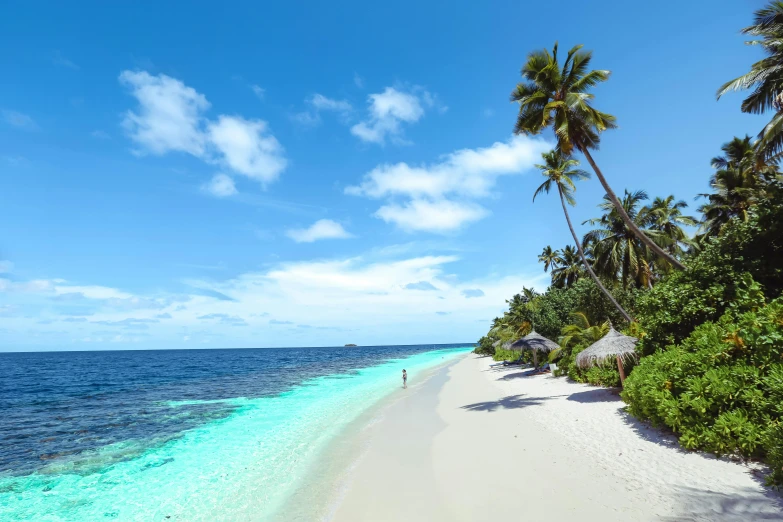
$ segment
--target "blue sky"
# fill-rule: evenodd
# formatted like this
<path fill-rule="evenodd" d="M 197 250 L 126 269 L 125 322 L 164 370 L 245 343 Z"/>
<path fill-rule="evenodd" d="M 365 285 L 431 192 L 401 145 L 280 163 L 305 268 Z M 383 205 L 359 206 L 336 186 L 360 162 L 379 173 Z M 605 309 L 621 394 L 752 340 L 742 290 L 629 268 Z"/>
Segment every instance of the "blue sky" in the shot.
<path fill-rule="evenodd" d="M 536 140 L 511 136 L 516 108 L 507 101 L 527 52 L 560 42 L 561 48 L 581 43 L 594 51 L 594 67 L 612 70 L 612 79 L 596 90 L 596 107 L 616 115 L 621 128 L 607 133 L 595 158 L 616 190 L 645 189 L 652 196 L 673 194 L 695 207 L 694 196 L 708 188 L 709 160 L 731 136 L 757 133 L 765 119 L 739 112 L 740 94 L 715 101 L 716 87 L 745 71 L 758 56 L 738 34 L 762 1 L 588 2 L 567 0 L 557 4 L 562 16 L 552 17 L 550 4 L 519 2 L 278 3 L 238 2 L 217 10 L 214 4 L 8 2 L 0 23 L 0 189 L 0 350 L 31 350 L 295 346 L 475 341 L 523 284 L 543 290 L 548 281 L 536 259 L 543 246 L 563 247 L 570 239 L 558 202 L 553 196 L 530 202 L 541 176 L 531 168 L 552 140 L 549 133 Z M 574 222 L 596 216 L 602 193 L 597 180 L 578 186 Z"/>

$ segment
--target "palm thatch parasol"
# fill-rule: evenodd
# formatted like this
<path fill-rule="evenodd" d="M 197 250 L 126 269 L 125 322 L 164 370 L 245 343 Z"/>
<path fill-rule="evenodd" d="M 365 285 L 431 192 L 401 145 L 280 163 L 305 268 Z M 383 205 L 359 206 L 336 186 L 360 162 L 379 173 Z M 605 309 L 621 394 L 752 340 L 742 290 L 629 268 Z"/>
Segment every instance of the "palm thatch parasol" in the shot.
<path fill-rule="evenodd" d="M 537 366 L 537 358 L 538 352 L 550 352 L 559 348 L 558 344 L 538 334 L 533 329 L 529 334 L 516 341 L 510 345 L 510 350 L 530 350 L 533 352 L 534 360 L 534 366 Z"/>
<path fill-rule="evenodd" d="M 622 362 L 626 359 L 634 359 L 636 355 L 635 349 L 638 339 L 628 336 L 616 331 L 610 324 L 609 332 L 603 337 L 578 354 L 576 358 L 577 365 L 582 368 L 587 368 L 593 365 L 599 365 L 611 359 L 616 359 L 622 385 L 625 379 L 625 374 Z"/>

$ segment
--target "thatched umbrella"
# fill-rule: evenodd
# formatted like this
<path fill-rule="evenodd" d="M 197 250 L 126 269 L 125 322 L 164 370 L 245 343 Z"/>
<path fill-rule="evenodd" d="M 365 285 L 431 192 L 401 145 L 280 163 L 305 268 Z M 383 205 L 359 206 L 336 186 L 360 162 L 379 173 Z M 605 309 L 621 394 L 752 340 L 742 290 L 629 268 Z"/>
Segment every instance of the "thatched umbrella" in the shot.
<path fill-rule="evenodd" d="M 582 368 L 587 368 L 593 365 L 599 365 L 611 359 L 616 360 L 622 384 L 625 379 L 625 374 L 622 362 L 626 359 L 634 359 L 636 354 L 635 349 L 638 339 L 623 334 L 617 331 L 610 325 L 609 332 L 603 337 L 578 354 L 576 358 L 577 365 Z"/>
<path fill-rule="evenodd" d="M 537 366 L 537 358 L 538 352 L 550 352 L 559 348 L 558 344 L 538 334 L 533 330 L 528 334 L 510 345 L 510 349 L 515 350 L 529 350 L 533 351 L 534 361 L 534 366 Z"/>

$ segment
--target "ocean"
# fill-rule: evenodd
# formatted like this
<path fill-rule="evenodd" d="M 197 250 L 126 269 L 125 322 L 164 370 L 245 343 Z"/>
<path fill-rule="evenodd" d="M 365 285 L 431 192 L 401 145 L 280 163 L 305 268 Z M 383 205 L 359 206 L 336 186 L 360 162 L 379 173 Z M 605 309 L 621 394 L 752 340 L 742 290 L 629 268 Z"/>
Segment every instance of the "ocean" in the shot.
<path fill-rule="evenodd" d="M 408 371 L 410 384 L 429 370 L 473 348 L 467 345 L 373 346 L 369 347 L 16 353 L 0 353 L 0 521 L 124 521 L 277 520 L 282 506 L 306 475 L 319 472 L 312 465 L 343 428 L 391 393 L 399 393 L 402 368 Z"/>

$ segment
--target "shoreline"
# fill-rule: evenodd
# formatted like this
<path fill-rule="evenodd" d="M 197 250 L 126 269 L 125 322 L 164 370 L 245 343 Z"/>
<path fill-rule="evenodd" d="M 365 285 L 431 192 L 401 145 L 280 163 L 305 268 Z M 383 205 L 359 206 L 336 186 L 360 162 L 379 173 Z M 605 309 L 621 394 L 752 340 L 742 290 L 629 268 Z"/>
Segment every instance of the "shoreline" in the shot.
<path fill-rule="evenodd" d="M 354 449 L 356 460 L 344 463 L 343 491 L 334 491 L 332 511 L 317 519 L 338 522 L 416 520 L 433 522 L 512 519 L 606 521 L 726 521 L 783 520 L 783 498 L 773 490 L 763 487 L 762 468 L 680 449 L 674 439 L 629 417 L 615 392 L 544 375 L 527 376 L 521 367 L 489 368 L 490 360 L 469 354 L 437 370 L 420 388 L 383 408 L 373 423 L 362 427 L 367 446 Z"/>
<path fill-rule="evenodd" d="M 471 354 L 466 353 L 424 370 L 421 374 L 411 376 L 407 391 L 401 387 L 378 400 L 340 430 L 328 443 L 323 452 L 311 463 L 305 476 L 291 493 L 272 519 L 289 522 L 299 521 L 304 522 L 321 521 L 325 522 L 333 519 L 335 512 L 348 490 L 352 475 L 357 465 L 372 446 L 373 428 L 383 422 L 387 410 L 406 398 L 420 392 L 423 387 L 430 386 L 433 379 L 442 374 L 450 367 Z"/>

